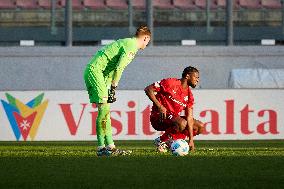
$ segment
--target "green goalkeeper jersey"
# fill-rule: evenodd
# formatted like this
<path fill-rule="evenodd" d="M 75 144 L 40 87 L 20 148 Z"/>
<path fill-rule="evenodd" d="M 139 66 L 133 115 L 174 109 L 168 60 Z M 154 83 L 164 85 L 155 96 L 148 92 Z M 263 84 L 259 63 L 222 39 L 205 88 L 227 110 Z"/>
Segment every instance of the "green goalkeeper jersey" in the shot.
<path fill-rule="evenodd" d="M 123 71 L 128 64 L 132 61 L 136 54 L 138 50 L 137 40 L 134 36 L 133 38 L 130 38 L 120 39 L 108 45 L 107 45 L 100 50 L 98 52 L 95 57 L 99 56 L 103 56 L 105 55 L 107 57 L 107 61 L 94 61 L 90 63 L 95 71 L 102 71 L 104 76 L 105 76 L 109 77 L 111 74 L 112 79 L 117 85 L 121 77 Z"/>

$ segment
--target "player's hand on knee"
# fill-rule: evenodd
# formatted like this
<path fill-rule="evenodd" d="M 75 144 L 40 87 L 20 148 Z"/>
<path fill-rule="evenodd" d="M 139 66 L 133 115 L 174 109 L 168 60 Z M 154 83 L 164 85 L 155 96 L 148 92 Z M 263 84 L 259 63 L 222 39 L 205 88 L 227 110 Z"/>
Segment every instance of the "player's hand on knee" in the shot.
<path fill-rule="evenodd" d="M 116 101 L 115 92 L 116 87 L 111 85 L 111 87 L 108 91 L 108 98 L 107 102 L 110 103 L 112 103 Z"/>

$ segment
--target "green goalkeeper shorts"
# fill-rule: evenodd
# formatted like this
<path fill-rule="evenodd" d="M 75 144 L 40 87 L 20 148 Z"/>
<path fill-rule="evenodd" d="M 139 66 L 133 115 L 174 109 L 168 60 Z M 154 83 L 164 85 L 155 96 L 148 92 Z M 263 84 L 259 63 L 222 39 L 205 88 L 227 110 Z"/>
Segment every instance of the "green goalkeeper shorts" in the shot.
<path fill-rule="evenodd" d="M 106 78 L 101 70 L 96 68 L 96 64 L 101 64 L 102 62 L 100 61 L 108 61 L 108 60 L 105 56 L 98 53 L 90 62 L 85 70 L 84 74 L 84 78 L 86 86 L 89 96 L 90 103 L 106 103 L 108 98 L 108 87 L 110 84 L 108 78 Z"/>

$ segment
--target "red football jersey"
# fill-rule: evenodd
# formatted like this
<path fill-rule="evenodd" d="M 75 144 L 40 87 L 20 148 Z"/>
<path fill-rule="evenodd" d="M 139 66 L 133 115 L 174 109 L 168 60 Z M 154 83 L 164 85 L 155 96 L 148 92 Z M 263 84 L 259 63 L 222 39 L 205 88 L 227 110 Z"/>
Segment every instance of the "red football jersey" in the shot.
<path fill-rule="evenodd" d="M 167 78 L 169 79 L 164 79 L 155 83 L 152 84 L 155 89 L 157 92 L 156 97 L 159 102 L 167 109 L 167 113 L 172 114 L 176 116 L 183 110 L 187 107 L 192 107 L 194 103 L 194 99 L 190 87 L 186 88 L 188 89 L 183 89 L 182 85 L 180 80 L 176 78 Z M 154 104 L 152 108 L 152 113 L 159 113 L 158 109 Z"/>

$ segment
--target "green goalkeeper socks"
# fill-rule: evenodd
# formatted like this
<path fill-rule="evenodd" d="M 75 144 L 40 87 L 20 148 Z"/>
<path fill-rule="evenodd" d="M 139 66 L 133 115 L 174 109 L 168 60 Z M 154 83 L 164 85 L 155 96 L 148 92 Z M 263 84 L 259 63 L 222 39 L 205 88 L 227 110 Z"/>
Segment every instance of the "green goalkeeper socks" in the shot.
<path fill-rule="evenodd" d="M 107 116 L 106 130 L 105 137 L 105 142 L 106 146 L 111 145 L 109 144 L 114 144 L 112 137 L 112 128 L 111 123 L 110 112 Z"/>
<path fill-rule="evenodd" d="M 96 122 L 96 129 L 98 142 L 98 146 L 101 147 L 107 145 L 114 144 L 112 137 L 112 131 L 110 115 L 110 105 L 108 104 L 101 104 L 99 107 L 98 112 L 98 116 Z"/>
<path fill-rule="evenodd" d="M 107 118 L 110 113 L 110 108 L 109 104 L 100 104 L 98 108 L 98 115 L 96 121 L 96 128 L 98 144 L 99 147 L 105 146 L 105 136 L 106 132 Z"/>

